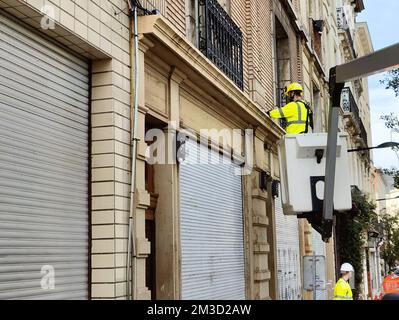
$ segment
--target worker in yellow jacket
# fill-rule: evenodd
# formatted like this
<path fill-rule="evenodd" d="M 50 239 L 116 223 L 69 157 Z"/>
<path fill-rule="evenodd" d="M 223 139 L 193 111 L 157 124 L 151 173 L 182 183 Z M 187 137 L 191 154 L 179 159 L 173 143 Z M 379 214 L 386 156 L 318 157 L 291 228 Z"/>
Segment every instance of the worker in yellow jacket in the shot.
<path fill-rule="evenodd" d="M 351 277 L 352 277 L 354 270 L 353 266 L 352 265 L 348 263 L 344 263 L 341 267 L 340 271 L 342 276 L 337 282 L 334 291 L 334 300 L 353 300 L 353 296 L 351 288 L 349 283 L 348 282 Z"/>
<path fill-rule="evenodd" d="M 303 88 L 299 83 L 295 82 L 285 87 L 284 94 L 288 97 L 290 102 L 281 108 L 277 108 L 271 111 L 268 111 L 267 114 L 272 118 L 280 119 L 284 119 L 287 121 L 287 125 L 286 132 L 289 134 L 300 134 L 309 132 L 309 127 L 313 128 L 312 113 L 309 105 L 303 101 L 302 97 L 303 93 Z"/>

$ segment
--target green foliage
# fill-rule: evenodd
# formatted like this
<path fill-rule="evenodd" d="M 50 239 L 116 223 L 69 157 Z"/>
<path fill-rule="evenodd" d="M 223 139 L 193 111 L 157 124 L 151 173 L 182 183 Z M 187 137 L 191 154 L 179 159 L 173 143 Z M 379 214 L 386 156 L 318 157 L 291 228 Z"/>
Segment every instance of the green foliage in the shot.
<path fill-rule="evenodd" d="M 390 72 L 389 72 L 385 79 L 380 82 L 386 85 L 386 89 L 390 89 L 394 90 L 396 98 L 399 96 L 399 69 L 396 69 Z M 399 133 L 399 120 L 397 116 L 393 113 L 381 117 L 381 119 L 385 121 L 385 126 L 395 132 Z M 395 167 L 390 169 L 385 169 L 383 172 L 394 177 L 394 187 L 399 189 L 399 171 Z M 399 148 L 395 147 L 394 146 L 393 150 L 397 152 L 399 151 Z"/>
<path fill-rule="evenodd" d="M 385 78 L 385 79 L 381 81 L 381 83 L 386 85 L 386 89 L 392 89 L 395 93 L 396 96 L 399 96 L 399 69 L 395 69 L 395 70 L 388 72 L 388 74 Z"/>
<path fill-rule="evenodd" d="M 394 215 L 384 214 L 381 219 L 384 225 L 385 243 L 382 249 L 381 256 L 388 265 L 390 269 L 394 268 L 396 261 L 399 261 L 399 214 Z"/>
<path fill-rule="evenodd" d="M 395 114 L 391 113 L 392 114 L 386 115 L 381 117 L 381 119 L 385 121 L 385 126 L 395 132 L 399 132 L 399 120 L 397 116 Z M 399 170 L 395 168 L 390 168 L 392 169 L 384 169 L 383 172 L 388 175 L 392 176 L 394 180 L 394 186 L 395 188 L 399 188 Z M 399 147 L 394 147 L 391 149 L 397 152 L 399 151 Z"/>
<path fill-rule="evenodd" d="M 393 113 L 391 113 L 388 115 L 381 116 L 381 119 L 385 121 L 385 126 L 390 129 L 391 129 L 395 132 L 399 132 L 399 120 L 397 116 Z"/>
<path fill-rule="evenodd" d="M 375 205 L 367 200 L 366 196 L 357 189 L 353 189 L 352 194 L 352 200 L 358 212 L 358 213 L 354 218 L 353 211 L 340 214 L 339 217 L 339 237 L 340 235 L 338 252 L 341 262 L 348 262 L 352 264 L 355 270 L 355 278 L 356 288 L 354 292 L 354 298 L 358 300 L 360 289 L 360 285 L 363 280 L 363 270 L 364 248 L 367 239 L 366 238 L 367 231 L 373 223 L 377 222 L 377 216 L 375 212 Z"/>
<path fill-rule="evenodd" d="M 395 188 L 399 189 L 399 170 L 396 169 L 396 168 L 393 168 L 389 169 L 385 169 L 384 168 L 383 173 L 393 177 L 394 181 L 394 188 Z"/>
<path fill-rule="evenodd" d="M 391 269 L 395 266 L 396 261 L 399 261 L 399 215 L 397 212 L 396 216 L 385 214 L 382 217 L 382 221 L 384 225 L 385 241 L 381 255 Z M 385 84 L 387 89 L 391 89 L 395 92 L 395 96 L 399 97 L 399 68 L 388 73 L 385 79 L 381 83 Z M 385 126 L 395 132 L 399 133 L 399 118 L 393 113 L 383 116 L 380 118 L 385 121 Z M 393 177 L 394 181 L 394 187 L 399 189 L 399 170 L 395 168 L 384 169 L 383 172 Z M 395 147 L 392 149 L 397 152 L 399 148 Z"/>

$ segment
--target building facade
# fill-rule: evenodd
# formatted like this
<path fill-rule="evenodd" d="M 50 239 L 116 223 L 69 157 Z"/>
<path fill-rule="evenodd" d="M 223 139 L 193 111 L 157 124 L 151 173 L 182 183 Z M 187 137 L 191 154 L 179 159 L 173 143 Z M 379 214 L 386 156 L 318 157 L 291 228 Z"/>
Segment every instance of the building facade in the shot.
<path fill-rule="evenodd" d="M 138 49 L 134 45 L 134 30 L 129 1 L 106 0 L 24 1 L 1 0 L 0 5 L 0 46 L 4 67 L 0 76 L 2 125 L 0 140 L 5 156 L 0 157 L 2 188 L 5 201 L 1 205 L 0 230 L 5 233 L 3 252 L 7 257 L 0 272 L 5 281 L 0 284 L 0 298 L 167 299 L 313 299 L 313 292 L 302 289 L 303 257 L 314 254 L 326 256 L 326 282 L 317 290 L 316 299 L 331 299 L 335 276 L 334 240 L 326 245 L 307 220 L 282 215 L 279 187 L 278 143 L 284 134 L 283 125 L 266 117 L 265 111 L 284 104 L 283 87 L 295 80 L 304 84 L 304 99 L 311 103 L 315 116 L 315 132 L 326 132 L 328 121 L 328 75 L 330 67 L 354 58 L 372 51 L 366 25 L 354 23 L 354 14 L 363 8 L 361 1 L 346 1 L 336 6 L 334 1 L 264 0 L 142 0 L 137 21 Z M 367 83 L 360 80 L 348 85 L 349 109 L 343 109 L 341 128 L 349 132 L 350 146 L 366 145 L 370 135 Z M 369 157 L 360 154 L 352 163 L 354 184 L 366 185 Z M 134 191 L 132 187 L 132 145 L 137 140 L 137 146 Z M 349 31 L 340 25 L 341 9 L 348 8 Z M 137 139 L 133 139 L 134 101 L 138 99 Z M 354 122 L 353 117 L 362 118 L 364 128 Z M 129 221 L 132 228 L 133 241 L 129 244 Z"/>
<path fill-rule="evenodd" d="M 2 136 L 13 156 L 29 153 L 29 147 L 35 150 L 28 165 L 21 160 L 15 173 L 30 171 L 19 178 L 17 185 L 9 172 L 6 188 L 9 196 L 4 209 L 8 213 L 1 222 L 8 246 L 7 267 L 2 271 L 6 281 L 1 292 L 4 298 L 54 297 L 59 298 L 125 299 L 131 286 L 134 299 L 157 299 L 216 298 L 223 284 L 226 298 L 269 299 L 275 297 L 274 210 L 269 181 L 279 179 L 277 143 L 284 132 L 278 125 L 267 119 L 262 108 L 273 105 L 272 38 L 261 38 L 270 33 L 270 7 L 260 2 L 244 10 L 255 17 L 246 17 L 241 14 L 245 1 L 231 3 L 228 41 L 240 40 L 212 57 L 189 38 L 187 30 L 190 19 L 183 1 L 160 1 L 158 9 L 161 14 L 139 16 L 139 67 L 136 74 L 131 66 L 134 59 L 128 1 L 66 1 L 45 3 L 41 1 L 1 1 L 1 17 L 3 30 L 1 42 L 5 49 L 8 77 L 2 76 L 2 85 L 15 75 L 16 83 L 7 85 L 9 104 L 30 105 L 31 126 L 17 131 L 15 141 Z M 167 139 L 175 139 L 176 132 L 189 131 L 193 142 L 203 129 L 233 132 L 241 138 L 248 127 L 252 129 L 247 147 L 239 140 L 236 146 L 216 134 L 201 144 L 186 142 L 187 155 L 199 151 L 217 158 L 221 151 L 225 162 L 219 166 L 183 166 L 172 161 L 161 165 L 149 162 L 150 134 L 161 131 Z M 134 210 L 134 233 L 133 285 L 128 284 L 127 261 L 131 174 L 131 107 L 135 93 L 139 98 L 137 171 Z M 214 24 L 222 23 L 221 16 L 229 17 L 220 4 L 209 1 L 205 10 L 214 15 Z M 42 270 L 50 281 L 54 275 L 55 285 L 38 289 Z M 24 116 L 22 108 L 10 111 L 8 126 L 12 130 L 13 120 Z M 31 144 L 23 144 L 29 129 L 38 131 Z M 35 217 L 26 215 L 26 205 L 36 207 Z M 172 143 L 165 151 L 166 157 L 175 159 Z M 217 38 L 204 46 L 222 46 L 222 38 Z M 140 82 L 138 91 L 131 90 L 135 74 Z M 209 240 L 199 243 L 192 234 L 200 234 Z M 18 69 L 14 66 L 20 52 L 24 59 Z M 251 169 L 243 176 L 232 173 L 243 170 L 242 165 Z M 198 290 L 200 282 L 209 285 L 210 291 Z M 254 29 L 248 21 L 256 21 L 263 30 Z M 31 197 L 21 202 L 26 191 L 31 191 Z M 201 27 L 211 33 L 209 22 Z M 193 222 L 193 213 L 203 219 Z M 10 272 L 12 266 L 17 267 L 18 273 Z M 261 184 L 261 176 L 267 178 L 266 184 Z M 46 108 L 47 103 L 54 105 L 54 109 Z M 26 66 L 35 63 L 31 70 Z"/>
<path fill-rule="evenodd" d="M 280 127 L 264 117 L 264 109 L 273 106 L 271 49 L 272 38 L 263 37 L 269 33 L 270 6 L 258 1 L 247 2 L 248 8 L 241 2 L 187 1 L 185 10 L 168 13 L 168 9 L 157 15 L 144 15 L 139 18 L 139 31 L 142 48 L 140 55 L 140 102 L 141 140 L 154 129 L 164 132 L 174 140 L 175 134 L 185 132 L 190 138 L 184 145 L 185 160 L 180 163 L 146 165 L 151 174 L 142 183 L 155 186 L 147 192 L 158 201 L 150 208 L 154 211 L 153 250 L 150 255 L 155 276 L 147 285 L 156 299 L 270 299 L 276 298 L 276 282 L 274 216 L 271 187 L 269 183 L 262 185 L 260 177 L 268 177 L 266 181 L 277 180 L 279 175 L 276 144 L 283 132 Z M 247 146 L 233 143 L 220 133 L 230 135 L 235 130 L 240 138 L 248 128 L 252 128 L 253 135 Z M 224 164 L 211 165 L 207 162 L 196 165 L 197 155 L 217 159 L 221 151 Z M 232 33 L 223 34 L 228 40 L 225 44 L 215 31 L 227 23 Z M 231 155 L 253 160 L 253 167 L 249 168 L 250 163 L 244 162 L 244 170 L 232 160 Z M 176 156 L 172 147 L 167 153 L 167 158 L 172 159 Z M 244 175 L 236 177 L 233 170 L 247 171 Z M 172 18 L 184 22 L 178 26 Z M 217 135 L 206 136 L 213 130 Z M 244 9 L 248 17 L 241 14 Z M 260 41 L 268 45 L 259 46 Z M 203 20 L 206 15 L 211 21 Z M 253 28 L 249 21 L 258 26 Z"/>

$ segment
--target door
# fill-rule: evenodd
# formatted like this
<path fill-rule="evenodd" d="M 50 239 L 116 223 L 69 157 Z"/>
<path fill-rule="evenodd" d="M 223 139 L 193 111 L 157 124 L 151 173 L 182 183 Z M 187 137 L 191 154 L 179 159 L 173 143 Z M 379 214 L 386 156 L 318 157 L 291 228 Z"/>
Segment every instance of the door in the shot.
<path fill-rule="evenodd" d="M 242 189 L 241 168 L 230 160 L 214 151 L 210 151 L 207 147 L 190 140 L 186 145 L 187 158 L 180 166 L 180 193 L 181 267 L 182 299 L 186 300 L 197 299 L 201 300 L 205 299 L 240 300 L 245 299 L 245 277 L 244 254 Z M 200 158 L 202 164 L 197 164 Z"/>
<path fill-rule="evenodd" d="M 0 299 L 88 299 L 88 228 L 88 191 L 89 145 L 88 141 L 89 123 L 89 78 L 88 64 L 57 45 L 18 23 L 0 14 L 0 290 Z"/>
<path fill-rule="evenodd" d="M 301 300 L 301 271 L 300 262 L 299 229 L 298 220 L 296 216 L 288 216 L 283 214 L 283 210 L 281 197 L 277 197 L 275 200 L 276 235 L 277 257 L 277 275 L 279 295 L 279 300 Z M 280 187 L 279 195 L 281 195 L 281 189 Z"/>

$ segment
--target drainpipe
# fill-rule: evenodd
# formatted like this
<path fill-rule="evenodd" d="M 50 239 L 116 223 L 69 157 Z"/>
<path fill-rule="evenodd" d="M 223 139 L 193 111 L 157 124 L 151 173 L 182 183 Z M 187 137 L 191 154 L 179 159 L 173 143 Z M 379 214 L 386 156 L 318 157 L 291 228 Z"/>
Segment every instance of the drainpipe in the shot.
<path fill-rule="evenodd" d="M 201 30 L 200 29 L 200 25 L 199 21 L 200 17 L 199 6 L 199 1 L 195 1 L 195 11 L 194 16 L 195 14 L 195 44 L 198 49 L 200 46 L 199 35 Z"/>
<path fill-rule="evenodd" d="M 131 177 L 130 203 L 129 220 L 128 243 L 128 248 L 126 260 L 127 265 L 126 270 L 127 296 L 127 300 L 135 300 L 137 293 L 137 251 L 135 234 L 136 226 L 136 189 L 137 185 L 136 176 L 137 150 L 137 145 L 139 140 L 138 135 L 138 97 L 139 85 L 138 68 L 139 64 L 138 57 L 138 18 L 137 5 L 136 0 L 133 5 L 130 0 L 128 0 L 130 11 L 133 11 L 133 15 L 131 23 L 130 42 L 130 54 L 131 76 L 131 103 L 134 107 L 131 110 Z M 133 60 L 133 53 L 134 55 L 134 62 Z M 133 44 L 134 46 L 134 53 L 133 50 Z M 134 69 L 132 68 L 134 63 Z M 131 285 L 129 284 L 131 280 Z"/>

